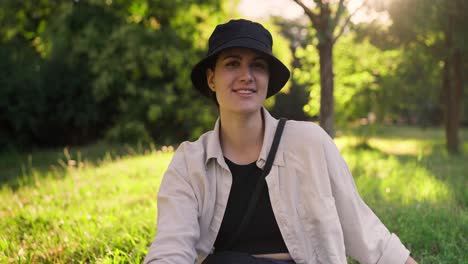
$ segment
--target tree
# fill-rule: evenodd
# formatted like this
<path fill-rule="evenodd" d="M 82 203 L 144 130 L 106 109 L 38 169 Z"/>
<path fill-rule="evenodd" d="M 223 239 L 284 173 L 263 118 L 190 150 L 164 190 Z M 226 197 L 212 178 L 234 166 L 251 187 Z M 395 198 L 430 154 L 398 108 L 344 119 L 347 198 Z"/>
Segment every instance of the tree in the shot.
<path fill-rule="evenodd" d="M 154 140 L 158 144 L 174 144 L 182 140 L 196 138 L 205 130 L 212 127 L 215 117 L 215 105 L 212 112 L 206 105 L 208 101 L 192 89 L 189 75 L 191 66 L 206 52 L 206 41 L 214 25 L 224 20 L 225 1 L 213 0 L 123 0 L 103 1 L 99 0 L 79 1 L 26 0 L 22 1 L 5 0 L 0 3 L 0 70 L 0 103 L 0 147 L 14 141 L 22 146 L 41 145 L 45 146 L 88 143 L 107 135 L 109 139 L 129 142 Z"/>
<path fill-rule="evenodd" d="M 395 56 L 389 60 L 387 66 L 385 58 L 379 58 L 376 65 L 375 72 L 378 72 L 379 95 L 377 99 L 378 104 L 378 109 L 377 113 L 378 121 L 403 123 L 413 125 L 418 125 L 424 127 L 438 125 L 442 123 L 442 112 L 439 99 L 440 95 L 440 67 L 438 59 L 422 48 L 410 48 L 402 46 L 394 35 L 389 32 L 390 25 L 389 21 L 380 21 L 375 20 L 365 23 L 353 24 L 353 32 L 356 33 L 356 41 L 361 42 L 367 41 L 380 50 L 381 55 L 389 53 L 395 52 Z M 361 57 L 366 57 L 370 57 L 367 51 L 360 51 Z M 349 47 L 347 52 L 351 52 L 356 49 L 353 47 L 351 50 Z M 341 59 L 344 56 L 337 54 L 336 57 Z M 385 74 L 381 71 L 384 70 Z"/>
<path fill-rule="evenodd" d="M 429 4 L 423 0 L 394 0 L 388 7 L 389 13 L 393 20 L 392 33 L 400 39 L 402 45 L 410 49 L 422 49 L 436 58 L 440 65 L 440 74 L 441 78 L 440 83 L 441 88 L 440 93 L 440 100 L 442 107 L 447 149 L 450 153 L 455 154 L 460 152 L 460 143 L 458 132 L 460 126 L 463 83 L 463 65 L 468 47 L 465 30 L 468 25 L 467 15 L 468 13 L 468 5 L 465 0 L 439 0 L 433 1 Z"/>
<path fill-rule="evenodd" d="M 335 81 L 335 124 L 342 126 L 350 124 L 356 124 L 356 121 L 369 116 L 375 116 L 377 122 L 400 114 L 402 102 L 416 108 L 415 98 L 409 93 L 405 93 L 404 98 L 399 97 L 407 90 L 407 85 L 401 85 L 399 70 L 402 64 L 402 51 L 395 49 L 382 50 L 375 46 L 367 39 L 358 39 L 356 32 L 350 32 L 343 35 L 334 48 L 334 56 L 335 60 L 334 69 L 336 73 Z M 320 110 L 318 106 L 320 91 L 318 76 L 310 73 L 311 69 L 315 70 L 319 65 L 319 58 L 314 46 L 310 44 L 302 48 L 298 48 L 296 54 L 301 67 L 294 70 L 295 74 L 294 79 L 300 86 L 311 86 L 310 100 L 304 108 L 308 115 L 312 117 L 317 116 Z"/>
<path fill-rule="evenodd" d="M 334 85 L 333 62 L 333 46 L 346 29 L 354 13 L 346 15 L 346 6 L 349 1 L 339 0 L 335 10 L 328 0 L 314 0 L 315 4 L 313 8 L 308 7 L 300 0 L 294 0 L 298 5 L 302 7 L 306 15 L 310 20 L 317 33 L 318 42 L 316 46 L 319 54 L 321 95 L 320 96 L 320 109 L 319 120 L 320 124 L 330 136 L 334 137 Z"/>
<path fill-rule="evenodd" d="M 273 17 L 273 22 L 281 28 L 281 35 L 290 40 L 289 49 L 292 54 L 292 69 L 291 78 L 289 83 L 290 87 L 283 88 L 282 92 L 275 96 L 275 103 L 271 113 L 275 116 L 282 116 L 289 119 L 300 120 L 309 120 L 310 118 L 305 114 L 304 107 L 309 101 L 310 88 L 313 86 L 309 83 L 305 83 L 299 84 L 297 76 L 297 70 L 302 68 L 301 62 L 296 53 L 297 50 L 306 46 L 310 43 L 311 34 L 308 33 L 308 29 L 303 20 L 308 18 L 303 17 L 297 20 L 287 20 L 281 17 Z"/>

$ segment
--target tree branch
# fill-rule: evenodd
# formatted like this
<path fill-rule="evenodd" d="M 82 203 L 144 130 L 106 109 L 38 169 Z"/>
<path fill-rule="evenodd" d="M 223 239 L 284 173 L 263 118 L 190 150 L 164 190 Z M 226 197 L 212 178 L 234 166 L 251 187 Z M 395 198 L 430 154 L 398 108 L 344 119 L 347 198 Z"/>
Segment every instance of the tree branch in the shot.
<path fill-rule="evenodd" d="M 335 36 L 332 43 L 335 44 L 335 43 L 344 32 L 347 26 L 354 15 L 365 5 L 367 1 L 363 1 L 361 5 L 357 8 L 348 16 L 343 25 L 340 29 L 339 33 Z M 337 20 L 335 20 L 337 25 L 339 21 Z M 341 0 L 340 1 L 341 3 Z"/>
<path fill-rule="evenodd" d="M 344 0 L 340 0 L 338 6 L 338 8 L 336 12 L 334 21 L 332 27 L 331 31 L 334 32 L 334 30 L 338 24 L 340 20 L 341 16 L 343 13 L 345 9 Z"/>
<path fill-rule="evenodd" d="M 323 7 L 323 1 L 321 0 L 314 0 L 313 2 L 317 4 L 320 9 L 324 8 Z"/>
<path fill-rule="evenodd" d="M 311 20 L 315 27 L 316 26 L 319 24 L 318 19 L 319 19 L 318 15 L 314 13 L 300 0 L 292 0 L 295 2 L 300 6 L 302 7 L 305 13 Z"/>

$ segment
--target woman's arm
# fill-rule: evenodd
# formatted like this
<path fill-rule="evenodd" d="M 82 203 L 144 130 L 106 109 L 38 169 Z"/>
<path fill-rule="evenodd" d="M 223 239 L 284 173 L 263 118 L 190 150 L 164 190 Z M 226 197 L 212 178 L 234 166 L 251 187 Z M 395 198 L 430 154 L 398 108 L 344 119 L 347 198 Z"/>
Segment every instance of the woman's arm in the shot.
<path fill-rule="evenodd" d="M 157 204 L 158 208 L 158 217 L 156 235 L 155 239 L 151 246 L 143 263 L 159 264 L 166 263 L 194 263 L 197 256 L 195 245 L 199 238 L 200 234 L 200 230 L 198 218 L 198 203 L 192 187 L 188 180 L 188 172 L 186 167 L 183 149 L 183 145 L 181 145 L 176 152 L 168 168 L 163 177 L 158 194 Z"/>
<path fill-rule="evenodd" d="M 417 264 L 417 262 L 410 256 L 409 256 L 405 263 L 406 264 Z"/>
<path fill-rule="evenodd" d="M 396 264 L 413 263 L 409 256 L 409 252 L 403 245 L 395 234 L 391 233 L 368 206 L 364 202 L 359 195 L 352 176 L 344 159 L 330 137 L 324 133 L 322 142 L 326 159 L 327 167 L 336 207 L 343 232 L 345 245 L 347 254 L 361 263 L 392 264 Z"/>

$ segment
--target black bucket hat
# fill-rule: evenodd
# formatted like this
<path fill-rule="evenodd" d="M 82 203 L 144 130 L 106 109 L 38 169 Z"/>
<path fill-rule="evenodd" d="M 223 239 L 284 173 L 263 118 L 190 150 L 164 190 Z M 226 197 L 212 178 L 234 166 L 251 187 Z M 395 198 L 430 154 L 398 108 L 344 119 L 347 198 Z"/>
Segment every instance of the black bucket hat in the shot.
<path fill-rule="evenodd" d="M 196 89 L 206 96 L 211 97 L 213 93 L 209 88 L 207 83 L 206 70 L 209 65 L 214 65 L 214 60 L 220 52 L 228 48 L 248 48 L 265 54 L 269 59 L 269 80 L 267 98 L 277 93 L 285 85 L 289 78 L 290 73 L 287 67 L 278 59 L 273 55 L 272 50 L 273 41 L 270 32 L 264 28 L 261 24 L 247 20 L 240 19 L 238 20 L 231 20 L 227 23 L 218 25 L 210 36 L 207 56 L 194 66 L 191 73 L 191 80 Z"/>

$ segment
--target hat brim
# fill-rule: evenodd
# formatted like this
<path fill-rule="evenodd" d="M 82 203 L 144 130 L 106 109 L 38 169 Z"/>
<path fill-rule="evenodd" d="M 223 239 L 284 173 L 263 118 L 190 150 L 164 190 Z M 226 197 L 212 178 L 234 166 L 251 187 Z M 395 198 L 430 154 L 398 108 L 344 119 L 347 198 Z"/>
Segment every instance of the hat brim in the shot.
<path fill-rule="evenodd" d="M 194 87 L 207 97 L 211 97 L 212 92 L 208 86 L 206 72 L 207 68 L 217 56 L 220 52 L 229 48 L 248 48 L 266 55 L 269 59 L 269 80 L 267 98 L 279 92 L 287 82 L 290 76 L 290 72 L 287 67 L 268 50 L 262 43 L 250 38 L 241 38 L 225 43 L 195 65 L 192 70 L 191 75 L 191 79 Z"/>

